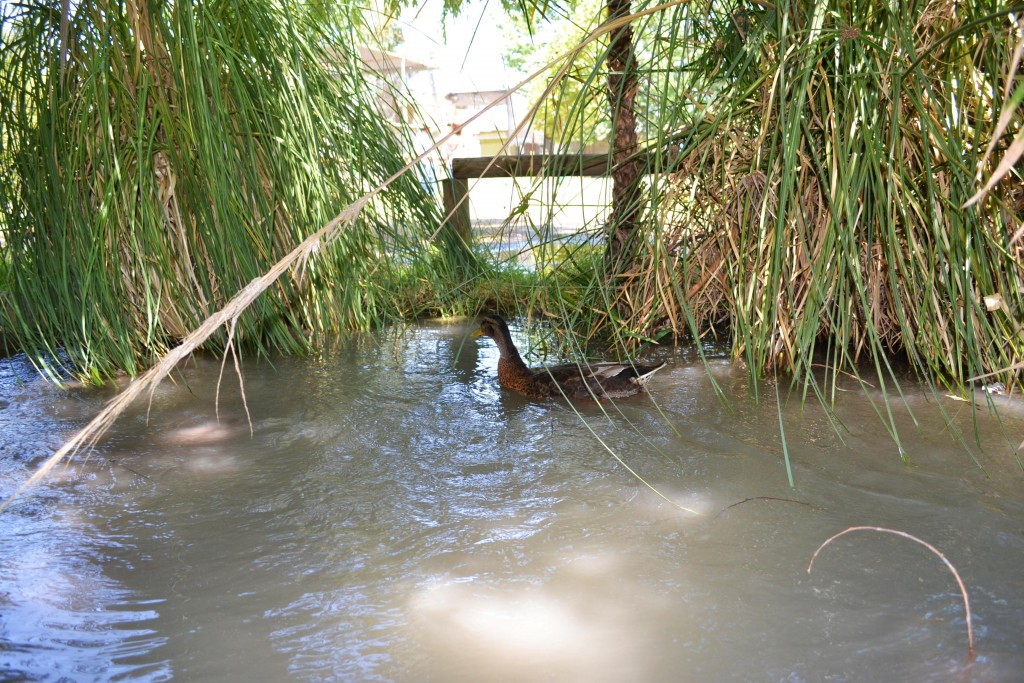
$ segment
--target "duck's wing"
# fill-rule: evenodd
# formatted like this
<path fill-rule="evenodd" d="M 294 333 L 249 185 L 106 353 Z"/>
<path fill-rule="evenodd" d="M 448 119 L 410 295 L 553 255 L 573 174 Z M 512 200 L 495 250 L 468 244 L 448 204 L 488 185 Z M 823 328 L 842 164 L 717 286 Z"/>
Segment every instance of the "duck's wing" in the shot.
<path fill-rule="evenodd" d="M 588 399 L 616 398 L 629 396 L 640 392 L 652 375 L 665 365 L 650 366 L 611 362 L 602 362 L 583 365 L 569 364 L 541 368 L 535 371 L 535 382 L 550 385 L 552 396 L 563 394 L 569 398 Z"/>
<path fill-rule="evenodd" d="M 591 377 L 599 381 L 603 380 L 620 379 L 624 380 L 634 378 L 638 376 L 639 368 L 626 363 L 603 362 L 588 364 L 585 369 Z"/>
<path fill-rule="evenodd" d="M 536 368 L 532 370 L 532 384 L 547 394 L 553 397 L 565 397 L 573 399 L 584 399 L 603 398 L 603 393 L 599 383 L 588 367 L 575 364 L 564 364 Z"/>

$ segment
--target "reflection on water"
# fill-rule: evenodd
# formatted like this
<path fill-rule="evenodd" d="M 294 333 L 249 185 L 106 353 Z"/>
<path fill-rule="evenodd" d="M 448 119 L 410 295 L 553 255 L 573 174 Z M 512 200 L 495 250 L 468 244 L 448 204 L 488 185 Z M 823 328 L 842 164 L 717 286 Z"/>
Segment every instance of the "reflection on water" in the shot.
<path fill-rule="evenodd" d="M 224 380 L 218 419 L 214 404 L 219 363 L 201 359 L 120 420 L 91 456 L 60 470 L 0 518 L 0 680 L 615 681 L 1022 680 L 1024 668 L 1024 481 L 1011 449 L 1024 432 L 1021 414 L 979 418 L 983 447 L 974 445 L 969 407 L 912 387 L 895 415 L 910 465 L 904 465 L 866 395 L 853 390 L 838 394 L 839 431 L 816 405 L 785 404 L 781 412 L 798 489 L 788 489 L 775 402 L 750 400 L 744 376 L 719 359 L 710 367 L 729 402 L 717 399 L 705 369 L 681 351 L 651 384 L 653 397 L 606 405 L 535 404 L 497 390 L 494 344 L 467 340 L 470 325 L 425 326 L 402 335 L 357 339 L 321 359 L 249 363 L 244 367 L 251 426 L 234 382 Z M 41 459 L 90 418 L 113 393 L 86 389 L 64 392 L 39 383 L 18 359 L 0 362 L 0 494 L 10 494 Z M 956 584 L 939 561 L 913 542 L 877 534 L 850 534 L 826 548 L 809 577 L 805 566 L 819 543 L 849 525 L 896 527 L 937 545 L 959 569 L 971 594 L 978 658 L 966 666 L 965 616 Z M 616 454 L 677 507 L 657 496 L 627 472 L 608 450 Z M 944 425 L 942 410 L 969 435 L 962 443 Z"/>

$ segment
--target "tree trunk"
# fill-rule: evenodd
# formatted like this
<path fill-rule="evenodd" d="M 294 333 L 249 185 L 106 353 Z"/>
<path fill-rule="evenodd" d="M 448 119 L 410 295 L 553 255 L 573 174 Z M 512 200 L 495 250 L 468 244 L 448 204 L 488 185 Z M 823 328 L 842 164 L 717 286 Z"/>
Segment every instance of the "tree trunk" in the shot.
<path fill-rule="evenodd" d="M 638 181 L 641 169 L 639 160 L 626 161 L 637 150 L 637 135 L 634 102 L 638 88 L 632 30 L 631 25 L 627 24 L 611 33 L 607 65 L 609 70 L 608 91 L 614 137 L 612 147 L 613 176 L 612 207 L 607 227 L 608 237 L 605 259 L 606 272 L 610 282 L 617 285 L 623 284 L 632 268 L 639 242 L 639 229 L 640 197 Z M 614 21 L 631 13 L 631 0 L 607 0 L 608 21 Z"/>

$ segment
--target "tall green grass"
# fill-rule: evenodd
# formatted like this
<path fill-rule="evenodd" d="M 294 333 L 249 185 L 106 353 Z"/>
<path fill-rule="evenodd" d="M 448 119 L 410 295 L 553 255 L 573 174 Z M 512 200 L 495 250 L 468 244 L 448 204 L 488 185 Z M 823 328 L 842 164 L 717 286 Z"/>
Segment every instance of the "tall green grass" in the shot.
<path fill-rule="evenodd" d="M 301 3 L 221 0 L 166 3 L 74 2 L 66 18 L 50 2 L 4 4 L 0 90 L 0 140 L 4 141 L 0 195 L 9 286 L 0 296 L 0 325 L 45 368 L 65 371 L 97 381 L 120 369 L 136 375 L 298 243 L 407 163 L 410 145 L 379 110 L 376 94 L 355 53 L 356 35 L 327 43 L 324 29 Z M 340 237 L 258 299 L 240 321 L 234 338 L 248 350 L 302 352 L 339 329 L 365 328 L 425 310 L 459 309 L 458 293 L 477 276 L 473 252 L 441 224 L 439 204 L 408 173 L 374 198 Z M 214 349 L 227 342 L 223 333 L 213 343 Z"/>

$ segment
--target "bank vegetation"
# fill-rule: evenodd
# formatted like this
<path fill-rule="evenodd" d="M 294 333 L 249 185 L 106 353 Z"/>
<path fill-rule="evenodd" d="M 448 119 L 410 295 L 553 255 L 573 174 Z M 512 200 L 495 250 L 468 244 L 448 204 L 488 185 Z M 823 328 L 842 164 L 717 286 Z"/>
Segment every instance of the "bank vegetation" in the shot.
<path fill-rule="evenodd" d="M 821 365 L 836 373 L 871 367 L 884 377 L 897 357 L 924 378 L 959 390 L 975 378 L 1017 386 L 1022 362 L 1024 188 L 1016 170 L 997 174 L 1020 135 L 1020 11 L 997 2 L 808 0 L 762 3 L 711 0 L 650 5 L 616 3 L 616 17 L 632 11 L 631 50 L 616 47 L 606 8 L 576 21 L 583 50 L 561 53 L 543 78 L 536 125 L 559 121 L 558 142 L 583 148 L 629 113 L 635 121 L 634 149 L 612 149 L 615 168 L 639 163 L 631 188 L 618 194 L 612 220 L 546 253 L 558 256 L 528 274 L 476 249 L 446 227 L 436 197 L 424 192 L 412 171 L 392 179 L 411 159 L 411 144 L 385 118 L 340 26 L 303 12 L 304 4 L 224 1 L 153 3 L 78 2 L 68 15 L 51 3 L 27 2 L 5 9 L 0 90 L 0 187 L 4 264 L 0 327 L 40 364 L 99 381 L 120 369 L 134 376 L 341 210 L 372 193 L 353 223 L 274 284 L 239 319 L 237 341 L 249 351 L 307 352 L 337 333 L 432 314 L 471 314 L 494 307 L 543 319 L 562 343 L 625 355 L 652 341 L 721 338 L 757 377 L 773 372 L 810 379 Z M 531 22 L 543 22 L 553 6 L 529 6 Z M 992 176 L 998 179 L 982 200 L 963 207 Z M 599 248 L 611 235 L 621 245 L 613 260 Z M 618 114 L 595 126 L 594 107 Z M 228 341 L 225 330 L 207 344 L 217 352 Z M 629 220 L 629 240 L 615 221 Z"/>

